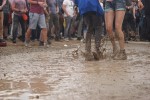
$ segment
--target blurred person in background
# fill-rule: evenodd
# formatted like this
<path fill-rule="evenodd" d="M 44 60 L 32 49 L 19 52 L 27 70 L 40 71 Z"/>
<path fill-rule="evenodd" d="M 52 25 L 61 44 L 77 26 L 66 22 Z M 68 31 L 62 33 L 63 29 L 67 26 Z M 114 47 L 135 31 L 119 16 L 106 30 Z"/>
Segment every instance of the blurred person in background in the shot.
<path fill-rule="evenodd" d="M 30 41 L 31 31 L 36 29 L 37 25 L 41 28 L 41 36 L 40 41 L 44 42 L 44 47 L 49 47 L 49 46 L 47 42 L 47 27 L 45 17 L 44 11 L 45 12 L 44 10 L 46 10 L 47 4 L 46 5 L 46 0 L 29 0 L 30 5 L 29 18 L 29 26 L 26 33 L 25 46 L 27 47 L 31 47 L 29 44 Z"/>
<path fill-rule="evenodd" d="M 49 34 L 48 32 L 49 36 L 48 34 L 49 38 L 48 36 L 49 40 L 51 35 L 51 30 L 54 25 L 55 40 L 58 41 L 59 41 L 61 37 L 59 31 L 59 17 L 58 13 L 59 9 L 57 0 L 47 0 L 47 1 L 49 12 L 50 19 L 49 20 Z"/>
<path fill-rule="evenodd" d="M 6 46 L 6 43 L 3 37 L 3 23 L 4 17 L 3 12 L 3 8 L 6 3 L 6 0 L 0 0 L 0 47 L 2 43 L 2 47 L 4 43 Z"/>
<path fill-rule="evenodd" d="M 64 39 L 65 41 L 69 41 L 70 38 L 71 40 L 71 33 L 72 35 L 71 31 L 71 27 L 72 21 L 74 14 L 74 0 L 64 0 L 63 3 L 62 7 L 64 12 L 65 25 L 65 29 L 64 32 L 65 30 L 64 35 Z"/>
<path fill-rule="evenodd" d="M 12 11 L 14 12 L 13 23 L 13 32 L 12 30 L 13 34 L 12 33 L 13 37 L 12 42 L 15 43 L 16 43 L 16 39 L 18 34 L 17 34 L 19 23 L 21 25 L 22 33 L 22 39 L 21 39 L 24 43 L 25 39 L 25 30 L 26 32 L 25 28 L 25 24 L 23 16 L 23 14 L 26 14 L 27 13 L 27 9 L 26 2 L 25 0 L 13 0 L 12 5 Z"/>

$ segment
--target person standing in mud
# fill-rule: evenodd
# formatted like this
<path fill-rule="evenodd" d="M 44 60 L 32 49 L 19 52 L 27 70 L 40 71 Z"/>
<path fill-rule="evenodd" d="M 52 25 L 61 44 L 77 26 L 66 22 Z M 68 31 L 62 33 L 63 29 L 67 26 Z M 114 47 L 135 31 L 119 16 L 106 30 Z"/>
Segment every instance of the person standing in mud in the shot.
<path fill-rule="evenodd" d="M 144 25 L 145 27 L 144 30 L 145 28 L 145 32 L 144 35 L 145 33 L 145 38 L 150 41 L 150 0 L 142 0 L 144 5 L 145 15 L 145 20 L 146 20 L 144 24 L 146 25 Z"/>
<path fill-rule="evenodd" d="M 44 47 L 49 47 L 48 43 L 47 42 L 47 28 L 45 19 L 44 10 L 46 10 L 47 4 L 46 5 L 46 0 L 29 0 L 30 5 L 29 18 L 29 26 L 27 30 L 26 35 L 25 45 L 26 47 L 30 47 L 29 43 L 30 41 L 31 30 L 32 30 L 36 29 L 37 25 L 41 28 L 41 41 L 44 42 Z"/>
<path fill-rule="evenodd" d="M 72 22 L 74 14 L 74 0 L 64 0 L 62 6 L 63 12 L 64 10 L 64 16 L 65 22 L 66 26 L 65 24 L 64 35 L 64 40 L 67 41 L 71 40 L 71 36 L 72 32 L 71 33 L 72 27 Z"/>
<path fill-rule="evenodd" d="M 107 33 L 109 34 L 109 37 L 111 41 L 113 48 L 113 56 L 112 56 L 114 60 L 125 60 L 127 59 L 126 50 L 125 52 L 124 37 L 124 33 L 122 31 L 122 25 L 125 13 L 126 7 L 126 3 L 128 7 L 128 5 L 130 0 L 106 0 L 105 3 L 105 20 Z M 118 39 L 119 43 L 120 51 L 119 51 L 117 46 L 116 45 L 114 36 L 113 31 L 113 22 L 115 25 L 115 33 L 117 34 L 119 41 Z M 143 3 L 142 5 L 141 0 L 138 0 L 138 5 L 141 10 L 143 7 Z"/>
<path fill-rule="evenodd" d="M 22 38 L 21 39 L 24 43 L 25 39 L 25 24 L 24 20 L 22 16 L 24 14 L 26 14 L 27 10 L 26 1 L 24 0 L 13 0 L 12 5 L 12 11 L 14 12 L 13 23 L 13 38 L 12 42 L 15 43 L 16 43 L 17 33 L 18 28 L 19 24 L 20 23 L 22 31 Z"/>
<path fill-rule="evenodd" d="M 6 0 L 0 0 L 0 45 L 3 44 L 1 45 L 5 44 L 5 42 L 3 38 L 3 18 L 4 20 L 3 16 L 4 18 L 3 13 L 3 8 L 6 3 Z"/>
<path fill-rule="evenodd" d="M 59 41 L 61 37 L 60 38 L 59 29 L 59 21 L 58 8 L 59 10 L 58 6 L 58 2 L 55 0 L 47 0 L 47 2 L 49 10 L 49 14 L 50 18 L 49 23 L 49 35 L 48 35 L 50 39 L 51 34 L 51 30 L 54 24 L 55 29 L 54 27 L 55 36 L 55 40 L 58 41 Z"/>
<path fill-rule="evenodd" d="M 75 2 L 79 9 L 80 15 L 83 15 L 83 19 L 88 28 L 85 41 L 85 59 L 86 61 L 90 61 L 96 59 L 94 60 L 99 60 L 100 58 L 100 41 L 102 37 L 101 37 L 102 21 L 103 10 L 99 2 L 99 0 L 75 0 Z M 95 31 L 95 50 L 92 55 L 91 46 L 91 41 L 92 33 L 94 33 Z"/>

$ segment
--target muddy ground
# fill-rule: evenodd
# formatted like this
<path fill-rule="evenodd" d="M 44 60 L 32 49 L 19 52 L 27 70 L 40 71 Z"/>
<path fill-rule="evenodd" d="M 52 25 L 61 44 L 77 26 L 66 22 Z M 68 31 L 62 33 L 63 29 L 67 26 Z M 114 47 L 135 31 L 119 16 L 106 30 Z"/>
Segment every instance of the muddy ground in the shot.
<path fill-rule="evenodd" d="M 146 42 L 130 42 L 126 44 L 128 59 L 124 61 L 118 61 L 110 59 L 111 50 L 111 46 L 109 41 L 106 46 L 107 54 L 107 58 L 99 61 L 89 61 L 91 62 L 84 61 L 84 57 L 79 53 L 78 59 L 72 56 L 72 51 L 74 51 L 81 42 L 73 40 L 68 42 L 53 42 L 50 48 L 46 48 L 38 47 L 36 43 L 32 43 L 33 47 L 31 48 L 25 48 L 21 42 L 15 45 L 9 42 L 7 47 L 3 48 L 0 48 L 0 100 L 150 100 L 150 43 Z M 82 42 L 81 50 L 85 51 L 84 50 L 84 45 Z"/>

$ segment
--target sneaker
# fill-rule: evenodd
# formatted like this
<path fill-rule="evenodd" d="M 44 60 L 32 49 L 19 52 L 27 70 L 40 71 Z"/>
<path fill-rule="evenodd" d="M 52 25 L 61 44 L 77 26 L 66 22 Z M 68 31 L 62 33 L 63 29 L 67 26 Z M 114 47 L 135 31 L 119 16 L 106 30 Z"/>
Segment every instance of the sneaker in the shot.
<path fill-rule="evenodd" d="M 12 35 L 9 35 L 7 38 L 11 40 L 12 39 Z"/>
<path fill-rule="evenodd" d="M 68 42 L 70 40 L 68 38 L 64 38 L 64 41 Z"/>
<path fill-rule="evenodd" d="M 29 47 L 30 49 L 31 45 L 27 42 L 25 41 L 24 45 L 25 43 L 25 47 Z"/>
<path fill-rule="evenodd" d="M 48 43 L 44 43 L 44 47 L 46 48 L 50 48 L 49 47 Z"/>
<path fill-rule="evenodd" d="M 81 37 L 77 37 L 77 41 L 78 39 L 79 41 L 83 38 Z"/>
<path fill-rule="evenodd" d="M 83 43 L 85 43 L 85 39 L 83 39 L 79 40 Z"/>
<path fill-rule="evenodd" d="M 127 58 L 127 56 L 125 50 L 120 50 L 120 51 L 114 58 L 114 60 L 126 60 Z"/>
<path fill-rule="evenodd" d="M 6 47 L 7 45 L 7 44 L 4 39 L 0 39 L 0 47 Z"/>
<path fill-rule="evenodd" d="M 39 46 L 44 46 L 44 42 L 40 41 L 39 42 Z"/>
<path fill-rule="evenodd" d="M 60 38 L 59 37 L 55 37 L 55 41 L 60 41 Z"/>
<path fill-rule="evenodd" d="M 24 40 L 23 36 L 19 36 L 18 39 L 23 42 L 25 42 L 25 38 Z"/>
<path fill-rule="evenodd" d="M 16 40 L 14 39 L 11 41 L 14 43 L 16 43 Z"/>
<path fill-rule="evenodd" d="M 51 43 L 50 38 L 49 40 L 48 38 L 47 42 L 50 46 Z"/>
<path fill-rule="evenodd" d="M 0 43 L 5 42 L 5 40 L 4 39 L 0 39 Z"/>
<path fill-rule="evenodd" d="M 85 61 L 93 61 L 94 60 L 94 56 L 90 53 L 85 53 Z"/>

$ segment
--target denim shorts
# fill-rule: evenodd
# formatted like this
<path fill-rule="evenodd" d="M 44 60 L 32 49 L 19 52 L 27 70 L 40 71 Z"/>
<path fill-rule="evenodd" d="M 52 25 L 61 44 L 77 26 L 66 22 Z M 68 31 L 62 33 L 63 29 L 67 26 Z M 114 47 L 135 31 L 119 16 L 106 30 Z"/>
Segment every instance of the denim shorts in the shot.
<path fill-rule="evenodd" d="M 105 8 L 105 12 L 107 12 L 111 10 L 115 11 L 120 10 L 126 10 L 126 1 L 124 0 L 115 0 L 111 1 L 106 1 L 105 6 L 104 10 Z"/>
<path fill-rule="evenodd" d="M 29 28 L 32 29 L 36 29 L 36 28 L 38 24 L 40 28 L 47 28 L 45 19 L 45 15 L 44 14 L 40 14 L 34 13 L 29 12 Z"/>

